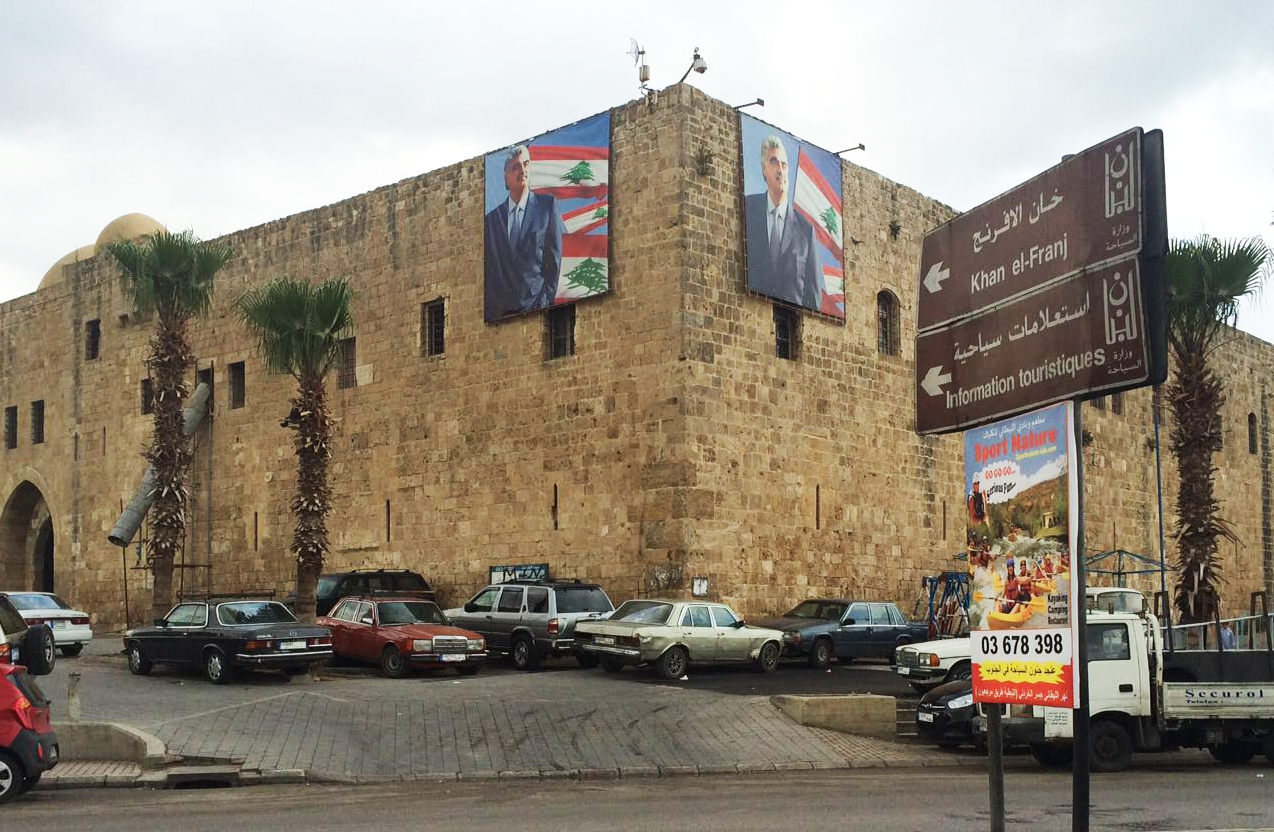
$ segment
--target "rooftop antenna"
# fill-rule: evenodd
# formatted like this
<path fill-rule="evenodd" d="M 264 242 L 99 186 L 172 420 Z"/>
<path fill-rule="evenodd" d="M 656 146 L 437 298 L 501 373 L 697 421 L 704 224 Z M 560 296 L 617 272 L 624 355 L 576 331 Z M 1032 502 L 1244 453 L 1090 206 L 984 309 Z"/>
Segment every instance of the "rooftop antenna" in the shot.
<path fill-rule="evenodd" d="M 650 68 L 645 62 L 645 50 L 641 48 L 637 41 L 630 37 L 630 49 L 627 53 L 633 58 L 634 66 L 638 68 L 639 89 L 643 95 L 649 94 L 651 91 L 647 85 L 650 79 Z"/>

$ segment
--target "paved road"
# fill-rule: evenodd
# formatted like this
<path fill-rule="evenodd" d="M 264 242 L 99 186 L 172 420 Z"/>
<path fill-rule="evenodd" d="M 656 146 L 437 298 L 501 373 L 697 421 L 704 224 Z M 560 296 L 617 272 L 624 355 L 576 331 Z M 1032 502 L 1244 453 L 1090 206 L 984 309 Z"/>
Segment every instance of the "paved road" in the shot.
<path fill-rule="evenodd" d="M 555 832 L 584 829 L 729 830 L 733 832 L 831 832 L 835 830 L 985 832 L 989 825 L 986 776 L 981 772 L 945 769 L 785 774 L 638 779 L 607 782 L 547 781 L 528 783 L 400 783 L 372 786 L 300 786 L 202 791 L 151 792 L 130 790 L 38 792 L 4 809 L 4 828 L 82 832 L 150 832 L 216 829 L 220 832 L 312 832 L 325 829 L 359 832 L 401 829 L 458 831 L 498 829 Z M 1094 777 L 1091 818 L 1093 830 L 1274 830 L 1274 776 L 1269 769 L 1249 766 L 1231 769 L 1160 769 Z M 1007 774 L 1007 829 L 1017 832 L 1070 830 L 1070 778 L 1065 775 L 1011 767 Z"/>

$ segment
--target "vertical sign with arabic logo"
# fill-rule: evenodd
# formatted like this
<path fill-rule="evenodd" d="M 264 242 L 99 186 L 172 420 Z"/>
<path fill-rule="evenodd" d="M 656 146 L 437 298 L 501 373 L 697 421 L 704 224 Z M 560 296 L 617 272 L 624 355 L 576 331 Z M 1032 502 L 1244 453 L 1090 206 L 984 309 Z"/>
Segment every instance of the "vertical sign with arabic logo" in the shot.
<path fill-rule="evenodd" d="M 1078 579 L 1071 567 L 1076 545 L 1078 496 L 1076 486 L 1071 403 L 1063 403 L 965 432 L 966 536 L 972 596 L 970 605 L 971 653 L 975 701 L 1076 708 L 1078 684 L 1073 660 L 1076 635 L 1075 601 Z"/>

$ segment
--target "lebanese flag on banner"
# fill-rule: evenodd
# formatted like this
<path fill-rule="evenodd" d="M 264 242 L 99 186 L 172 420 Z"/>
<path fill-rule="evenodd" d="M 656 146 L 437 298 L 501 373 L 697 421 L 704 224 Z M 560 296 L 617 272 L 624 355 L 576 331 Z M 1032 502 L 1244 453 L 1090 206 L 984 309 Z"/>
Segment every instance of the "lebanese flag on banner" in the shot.
<path fill-rule="evenodd" d="M 829 315 L 843 318 L 845 314 L 845 300 L 844 277 L 843 269 L 825 264 L 822 268 L 823 276 L 822 313 Z"/>
<path fill-rule="evenodd" d="M 840 193 L 829 184 L 802 148 L 799 154 L 794 190 L 794 208 L 813 226 L 820 241 L 833 255 L 838 263 L 843 263 L 842 202 Z"/>
<path fill-rule="evenodd" d="M 608 222 L 608 201 L 600 200 L 562 214 L 562 220 L 567 234 L 585 233 L 595 230 Z"/>
<path fill-rule="evenodd" d="M 562 302 L 598 294 L 608 289 L 608 238 L 604 235 L 591 235 L 580 233 L 563 234 L 561 267 L 556 302 Z"/>
<path fill-rule="evenodd" d="M 609 150 L 605 147 L 532 145 L 530 149 L 529 183 L 532 190 L 564 199 L 579 198 L 605 199 L 608 192 L 608 162 Z"/>

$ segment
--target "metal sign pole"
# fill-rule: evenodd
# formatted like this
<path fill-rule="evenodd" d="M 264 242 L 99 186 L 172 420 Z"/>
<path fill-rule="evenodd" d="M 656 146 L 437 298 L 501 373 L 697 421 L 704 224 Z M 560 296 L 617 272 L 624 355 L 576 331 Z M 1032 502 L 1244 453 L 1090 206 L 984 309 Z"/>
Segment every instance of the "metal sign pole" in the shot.
<path fill-rule="evenodd" d="M 1087 638 L 1086 621 L 1087 617 L 1085 561 L 1082 401 L 1076 398 L 1073 404 L 1074 440 L 1076 452 L 1074 474 L 1077 479 L 1077 516 L 1076 546 L 1072 566 L 1076 571 L 1078 597 L 1072 600 L 1076 622 L 1077 642 L 1074 646 L 1073 659 L 1079 687 L 1079 706 L 1073 713 L 1073 787 L 1072 832 L 1089 832 L 1090 800 L 1090 774 L 1089 701 L 1087 655 Z"/>
<path fill-rule="evenodd" d="M 1004 770 L 1003 761 L 1003 739 L 1001 718 L 1003 705 L 998 703 L 988 703 L 984 705 L 987 721 L 987 743 L 989 759 L 989 783 L 991 832 L 1005 832 Z"/>

